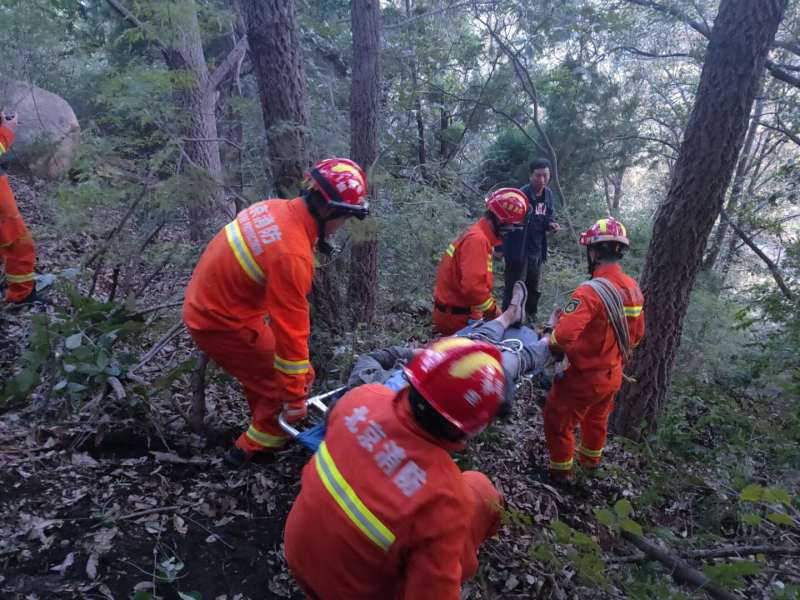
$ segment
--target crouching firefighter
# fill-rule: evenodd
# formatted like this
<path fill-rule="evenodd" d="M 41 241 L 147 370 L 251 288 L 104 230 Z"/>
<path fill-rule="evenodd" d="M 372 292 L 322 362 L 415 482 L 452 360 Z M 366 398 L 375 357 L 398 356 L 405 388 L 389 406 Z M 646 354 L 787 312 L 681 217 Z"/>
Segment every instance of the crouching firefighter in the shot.
<path fill-rule="evenodd" d="M 290 570 L 309 597 L 322 600 L 415 599 L 459 600 L 461 583 L 478 572 L 477 550 L 483 541 L 494 534 L 500 526 L 502 497 L 485 475 L 475 471 L 461 472 L 449 453 L 461 450 L 507 406 L 514 391 L 502 368 L 499 349 L 489 343 L 454 337 L 439 339 L 414 357 L 404 370 L 410 385 L 397 393 L 380 384 L 367 384 L 351 390 L 331 409 L 324 442 L 303 470 L 301 491 L 288 516 L 284 536 L 285 553 Z"/>
<path fill-rule="evenodd" d="M 562 310 L 550 339 L 550 350 L 554 355 L 566 354 L 569 364 L 562 377 L 556 377 L 544 407 L 544 429 L 549 455 L 549 478 L 557 483 L 570 479 L 575 449 L 575 427 L 580 425 L 581 440 L 577 450 L 580 463 L 586 469 L 595 469 L 599 466 L 607 435 L 608 419 L 614 405 L 614 397 L 621 387 L 624 363 L 643 337 L 645 328 L 643 308 L 644 298 L 637 282 L 623 272 L 619 262 L 630 245 L 625 227 L 612 217 L 598 221 L 580 235 L 580 243 L 587 248 L 588 267 L 592 278 L 578 287 Z"/>
<path fill-rule="evenodd" d="M 305 179 L 302 196 L 291 200 L 273 199 L 258 202 L 243 211 L 213 238 L 201 257 L 187 288 L 183 310 L 184 321 L 198 347 L 242 384 L 252 417 L 251 424 L 224 457 L 230 466 L 240 466 L 256 453 L 273 451 L 288 442 L 276 419 L 284 408 L 290 423 L 302 419 L 306 413 L 304 399 L 313 381 L 314 371 L 309 361 L 308 340 L 310 329 L 308 296 L 312 284 L 315 244 L 323 252 L 331 252 L 326 236 L 335 232 L 352 216 L 362 219 L 368 215 L 366 175 L 358 165 L 348 159 L 332 158 L 319 162 Z"/>
<path fill-rule="evenodd" d="M 433 326 L 436 332 L 443 335 L 451 335 L 467 326 L 470 319 L 494 319 L 501 313 L 493 297 L 493 248 L 501 243 L 503 237 L 512 230 L 521 228 L 526 215 L 528 204 L 524 193 L 514 188 L 500 188 L 486 198 L 486 212 L 482 218 L 448 246 L 438 267 L 434 292 Z"/>

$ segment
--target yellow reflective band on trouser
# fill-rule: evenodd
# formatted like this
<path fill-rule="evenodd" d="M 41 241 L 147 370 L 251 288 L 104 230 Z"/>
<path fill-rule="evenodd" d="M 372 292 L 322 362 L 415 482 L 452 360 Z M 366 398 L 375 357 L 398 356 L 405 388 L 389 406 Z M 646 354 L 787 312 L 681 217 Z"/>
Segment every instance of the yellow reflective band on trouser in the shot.
<path fill-rule="evenodd" d="M 265 276 L 255 260 L 243 237 L 237 220 L 234 220 L 225 227 L 226 235 L 229 243 L 241 267 L 249 277 L 258 283 L 265 284 Z"/>
<path fill-rule="evenodd" d="M 600 458 L 603 452 L 603 448 L 597 450 L 593 450 L 587 449 L 582 445 L 578 447 L 578 452 L 583 455 L 592 458 Z"/>
<path fill-rule="evenodd" d="M 310 368 L 310 364 L 309 360 L 305 359 L 297 361 L 291 361 L 283 359 L 276 354 L 275 356 L 273 365 L 276 370 L 288 375 L 299 375 L 308 373 Z"/>
<path fill-rule="evenodd" d="M 493 273 L 493 264 L 492 259 L 490 254 L 488 259 L 487 266 L 487 272 L 492 273 Z"/>
<path fill-rule="evenodd" d="M 549 466 L 551 470 L 567 471 L 572 469 L 573 463 L 573 459 L 569 459 L 568 461 L 561 462 L 557 462 L 550 459 Z"/>
<path fill-rule="evenodd" d="M 455 246 L 452 244 L 450 244 L 446 250 L 446 254 L 452 258 L 454 255 L 455 250 Z"/>
<path fill-rule="evenodd" d="M 30 273 L 18 275 L 6 273 L 6 278 L 9 283 L 22 283 L 32 281 L 36 278 L 34 273 Z"/>
<path fill-rule="evenodd" d="M 490 309 L 494 303 L 493 297 L 491 297 L 482 303 L 473 307 L 475 311 L 484 312 Z"/>
<path fill-rule="evenodd" d="M 273 448 L 280 447 L 286 444 L 288 440 L 288 437 L 279 436 L 275 436 L 258 430 L 251 424 L 246 433 L 247 437 L 254 442 L 266 448 Z"/>
<path fill-rule="evenodd" d="M 0 155 L 4 154 L 7 150 L 6 146 L 1 142 L 0 143 Z"/>
<path fill-rule="evenodd" d="M 324 486 L 349 518 L 369 539 L 383 550 L 388 552 L 395 539 L 395 535 L 365 506 L 337 468 L 327 448 L 326 442 L 323 440 L 315 456 L 316 469 Z"/>
<path fill-rule="evenodd" d="M 639 317 L 642 311 L 642 306 L 624 306 L 624 315 L 627 317 Z"/>

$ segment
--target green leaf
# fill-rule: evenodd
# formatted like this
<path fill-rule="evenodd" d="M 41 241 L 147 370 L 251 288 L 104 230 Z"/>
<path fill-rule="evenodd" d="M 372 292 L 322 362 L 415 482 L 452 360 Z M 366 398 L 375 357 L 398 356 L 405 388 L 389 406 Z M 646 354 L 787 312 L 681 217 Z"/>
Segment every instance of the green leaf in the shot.
<path fill-rule="evenodd" d="M 791 503 L 791 499 L 787 490 L 780 488 L 766 488 L 763 493 L 763 499 L 765 502 L 776 503 L 780 503 L 790 507 Z"/>
<path fill-rule="evenodd" d="M 79 332 L 70 336 L 66 338 L 65 343 L 65 347 L 70 350 L 74 350 L 81 346 L 83 334 Z"/>
<path fill-rule="evenodd" d="M 609 528 L 613 528 L 616 524 L 617 520 L 614 514 L 608 509 L 595 509 L 594 513 L 598 521 Z"/>
<path fill-rule="evenodd" d="M 66 379 L 63 379 L 57 383 L 53 388 L 54 391 L 58 391 L 66 387 L 68 382 Z"/>
<path fill-rule="evenodd" d="M 539 544 L 533 547 L 532 547 L 529 553 L 531 557 L 543 562 L 556 562 L 556 557 L 551 545 L 547 544 Z"/>
<path fill-rule="evenodd" d="M 181 600 L 202 600 L 202 593 L 196 591 L 188 592 L 188 593 L 177 591 L 178 595 Z"/>
<path fill-rule="evenodd" d="M 615 503 L 614 508 L 615 513 L 621 518 L 625 518 L 629 517 L 632 511 L 632 506 L 630 502 L 626 499 L 622 499 Z"/>
<path fill-rule="evenodd" d="M 715 565 L 707 565 L 703 567 L 703 571 L 716 583 L 733 587 L 741 587 L 741 577 L 755 575 L 762 571 L 762 565 L 753 561 L 743 560 L 730 563 Z"/>
<path fill-rule="evenodd" d="M 787 514 L 783 513 L 774 512 L 767 515 L 767 519 L 773 523 L 781 525 L 785 525 L 790 526 L 794 525 L 794 521 Z"/>
<path fill-rule="evenodd" d="M 137 591 L 133 597 L 133 600 L 153 600 L 153 596 L 150 592 L 144 591 Z"/>
<path fill-rule="evenodd" d="M 743 523 L 747 525 L 757 525 L 761 523 L 762 519 L 758 514 L 752 513 L 744 513 L 741 518 Z"/>
<path fill-rule="evenodd" d="M 558 519 L 551 521 L 550 526 L 554 533 L 558 543 L 570 543 L 572 538 L 573 529 Z"/>
<path fill-rule="evenodd" d="M 589 547 L 597 545 L 589 536 L 582 532 L 575 530 L 572 535 L 571 542 L 578 546 L 585 546 Z"/>
<path fill-rule="evenodd" d="M 756 484 L 750 484 L 743 489 L 740 493 L 740 500 L 745 501 L 756 501 L 761 500 L 764 489 L 760 486 Z"/>
<path fill-rule="evenodd" d="M 643 535 L 643 531 L 642 526 L 630 519 L 625 518 L 621 520 L 619 524 L 623 530 L 636 535 L 641 536 Z"/>

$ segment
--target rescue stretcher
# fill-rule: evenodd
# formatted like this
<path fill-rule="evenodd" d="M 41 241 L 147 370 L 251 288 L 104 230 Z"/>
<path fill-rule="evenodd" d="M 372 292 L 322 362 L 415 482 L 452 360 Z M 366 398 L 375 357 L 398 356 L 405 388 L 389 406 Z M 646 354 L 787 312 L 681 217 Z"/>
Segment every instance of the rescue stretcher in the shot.
<path fill-rule="evenodd" d="M 314 412 L 319 413 L 317 423 L 303 430 L 298 429 L 286 421 L 285 414 L 281 413 L 278 418 L 278 423 L 282 430 L 294 440 L 315 453 L 324 438 L 326 424 L 325 417 L 330 405 L 349 390 L 350 386 L 342 386 L 333 390 L 308 398 L 306 404 L 310 415 Z M 518 351 L 522 349 L 524 339 L 531 335 L 539 336 L 528 327 L 523 327 L 518 330 L 520 335 L 497 342 L 492 342 L 502 350 Z M 382 384 L 395 391 L 399 391 L 408 384 L 402 369 L 396 369 L 393 374 Z M 542 371 L 520 375 L 516 383 L 517 389 L 524 383 L 530 381 Z M 460 331 L 455 335 L 468 335 L 481 322 L 477 321 Z"/>

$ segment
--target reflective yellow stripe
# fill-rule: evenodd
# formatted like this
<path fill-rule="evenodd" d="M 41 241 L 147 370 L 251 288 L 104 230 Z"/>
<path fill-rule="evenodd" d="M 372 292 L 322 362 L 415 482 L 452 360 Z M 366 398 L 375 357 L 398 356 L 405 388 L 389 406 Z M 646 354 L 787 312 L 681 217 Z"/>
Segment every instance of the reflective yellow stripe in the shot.
<path fill-rule="evenodd" d="M 348 517 L 368 538 L 382 549 L 387 552 L 395 540 L 395 535 L 365 506 L 337 468 L 327 448 L 326 442 L 323 440 L 315 456 L 315 463 L 317 472 L 323 484 L 335 501 L 342 509 Z"/>
<path fill-rule="evenodd" d="M 265 278 L 263 272 L 256 262 L 243 237 L 237 219 L 228 224 L 225 229 L 228 241 L 240 265 L 250 278 L 261 284 L 265 284 Z"/>
<path fill-rule="evenodd" d="M 15 275 L 8 273 L 6 275 L 7 280 L 11 283 L 22 283 L 35 280 L 35 274 L 31 273 L 19 275 Z"/>
<path fill-rule="evenodd" d="M 600 233 L 606 233 L 607 231 L 607 221 L 606 219 L 602 219 L 597 222 L 599 226 L 599 229 Z"/>
<path fill-rule="evenodd" d="M 573 459 L 569 459 L 568 461 L 562 462 L 556 462 L 550 459 L 549 465 L 551 470 L 560 470 L 564 471 L 571 470 L 573 463 Z"/>
<path fill-rule="evenodd" d="M 310 364 L 309 360 L 306 359 L 297 361 L 291 361 L 283 359 L 276 354 L 274 360 L 274 368 L 285 374 L 292 375 L 297 375 L 304 374 L 309 372 Z"/>
<path fill-rule="evenodd" d="M 491 254 L 490 253 L 488 258 L 487 265 L 487 271 L 490 273 L 494 272 L 493 271 L 493 263 Z"/>
<path fill-rule="evenodd" d="M 258 430 L 251 424 L 246 433 L 247 437 L 254 442 L 264 447 L 271 448 L 280 447 L 286 444 L 288 440 L 288 437 L 279 436 L 275 436 Z"/>
<path fill-rule="evenodd" d="M 4 154 L 7 150 L 6 146 L 1 142 L 0 143 L 0 155 Z"/>
<path fill-rule="evenodd" d="M 581 445 L 578 449 L 579 453 L 585 456 L 593 458 L 601 458 L 603 451 L 603 447 L 599 450 L 592 450 L 588 449 Z"/>
<path fill-rule="evenodd" d="M 642 306 L 624 306 L 624 313 L 626 317 L 639 317 L 642 311 Z"/>
<path fill-rule="evenodd" d="M 550 336 L 549 341 L 549 345 L 550 347 L 554 347 L 558 346 L 558 342 L 556 339 L 554 331 L 553 331 L 549 334 Z"/>
<path fill-rule="evenodd" d="M 490 309 L 494 303 L 494 300 L 491 296 L 489 299 L 482 303 L 473 307 L 477 311 L 484 312 Z"/>
<path fill-rule="evenodd" d="M 454 255 L 455 250 L 455 246 L 452 244 L 450 244 L 446 250 L 446 254 L 452 258 Z"/>

